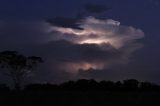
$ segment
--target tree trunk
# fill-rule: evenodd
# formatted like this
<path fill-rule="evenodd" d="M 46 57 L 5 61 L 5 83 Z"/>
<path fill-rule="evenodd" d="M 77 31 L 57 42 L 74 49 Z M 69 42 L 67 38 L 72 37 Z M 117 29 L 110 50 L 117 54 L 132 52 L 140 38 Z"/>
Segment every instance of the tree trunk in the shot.
<path fill-rule="evenodd" d="M 17 77 L 13 78 L 14 82 L 14 86 L 15 90 L 19 91 L 20 89 L 21 91 L 21 80 L 19 76 L 15 76 Z"/>
<path fill-rule="evenodd" d="M 15 90 L 19 91 L 20 89 L 21 91 L 20 83 L 15 82 L 17 83 L 14 84 Z"/>

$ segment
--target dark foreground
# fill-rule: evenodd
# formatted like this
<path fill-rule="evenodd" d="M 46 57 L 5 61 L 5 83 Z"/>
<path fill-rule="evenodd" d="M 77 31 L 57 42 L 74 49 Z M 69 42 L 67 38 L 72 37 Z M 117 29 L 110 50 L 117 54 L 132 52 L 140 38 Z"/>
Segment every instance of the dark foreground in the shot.
<path fill-rule="evenodd" d="M 104 91 L 42 91 L 29 92 L 31 91 L 24 92 L 24 91 L 19 92 L 15 91 L 16 92 L 11 91 L 13 92 L 1 92 L 0 97 L 0 106 L 160 106 L 160 93 L 158 92 L 115 92 L 117 91 L 112 92 Z"/>
<path fill-rule="evenodd" d="M 136 80 L 132 79 L 130 80 L 126 80 L 122 82 L 118 82 L 106 81 L 97 82 L 94 80 L 86 80 L 82 79 L 75 82 L 73 81 L 66 82 L 59 85 L 47 84 L 31 84 L 24 87 L 23 89 L 19 90 L 20 89 L 14 90 L 9 88 L 4 85 L 0 85 L 0 106 L 160 106 L 160 86 L 151 83 L 145 82 L 140 82 Z"/>

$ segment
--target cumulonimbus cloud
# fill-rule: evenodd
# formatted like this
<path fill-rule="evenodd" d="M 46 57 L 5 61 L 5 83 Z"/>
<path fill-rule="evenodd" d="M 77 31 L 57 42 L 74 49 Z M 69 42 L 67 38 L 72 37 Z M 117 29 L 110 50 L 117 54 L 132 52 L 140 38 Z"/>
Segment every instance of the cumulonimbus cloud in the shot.
<path fill-rule="evenodd" d="M 1 50 L 13 50 L 13 49 L 30 55 L 34 55 L 41 56 L 45 61 L 44 65 L 41 67 L 40 71 L 35 72 L 34 76 L 37 76 L 38 81 L 45 81 L 43 80 L 52 81 L 65 80 L 75 78 L 75 75 L 83 73 L 82 71 L 94 70 L 94 72 L 100 70 L 105 70 L 111 67 L 123 64 L 126 64 L 129 60 L 130 56 L 138 49 L 143 45 L 138 40 L 143 38 L 144 34 L 142 30 L 134 28 L 135 27 L 121 25 L 121 23 L 117 21 L 111 19 L 101 20 L 103 19 L 98 19 L 94 17 L 87 17 L 85 18 L 79 19 L 75 21 L 71 24 L 63 26 L 61 23 L 57 24 L 49 24 L 45 22 L 15 23 L 11 22 L 12 23 L 5 23 L 1 24 L 0 29 L 0 34 L 1 38 L 0 40 L 2 45 L 0 46 Z M 77 27 L 73 27 L 74 24 Z"/>
<path fill-rule="evenodd" d="M 110 19 L 103 20 L 94 18 L 95 17 L 87 17 L 77 22 L 82 29 L 74 29 L 73 27 L 53 26 L 52 25 L 50 29 L 51 33 L 56 32 L 56 34 L 53 34 L 53 41 L 55 41 L 64 40 L 70 42 L 70 43 L 75 46 L 71 48 L 69 50 L 69 47 L 67 51 L 68 53 L 71 49 L 72 50 L 76 50 L 71 53 L 75 60 L 66 62 L 66 64 L 63 64 L 66 70 L 68 69 L 73 71 L 70 72 L 77 72 L 77 70 L 82 69 L 86 70 L 90 68 L 97 69 L 102 69 L 118 63 L 124 63 L 128 62 L 128 60 L 132 53 L 141 47 L 141 45 L 138 41 L 138 40 L 143 38 L 144 34 L 142 30 L 134 28 L 135 27 L 121 25 L 120 22 Z M 64 53 L 64 58 L 68 57 L 67 56 L 66 57 Z M 79 49 L 73 49 L 75 47 Z M 68 60 L 70 60 L 69 57 Z M 78 60 L 77 62 L 75 61 Z"/>
<path fill-rule="evenodd" d="M 97 19 L 93 17 L 89 17 L 85 19 L 80 21 L 80 26 L 78 26 L 84 30 L 80 30 L 68 27 L 69 28 L 64 27 L 54 26 L 52 28 L 53 30 L 59 32 L 59 36 L 57 33 L 57 36 L 53 38 L 55 38 L 58 40 L 62 39 L 70 41 L 76 43 L 93 43 L 91 44 L 109 43 L 116 48 L 119 48 L 124 46 L 135 40 L 140 39 L 144 37 L 144 34 L 142 30 L 138 29 L 136 29 L 130 26 L 126 26 L 120 25 L 120 22 L 112 20 L 112 19 L 103 20 Z"/>

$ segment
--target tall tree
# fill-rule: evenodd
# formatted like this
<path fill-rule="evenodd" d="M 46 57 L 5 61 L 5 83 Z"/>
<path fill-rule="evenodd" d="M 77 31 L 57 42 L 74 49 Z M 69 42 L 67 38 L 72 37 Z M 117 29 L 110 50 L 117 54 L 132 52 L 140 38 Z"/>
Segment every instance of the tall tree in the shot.
<path fill-rule="evenodd" d="M 0 62 L 1 72 L 6 75 L 10 77 L 11 77 L 14 82 L 15 89 L 20 89 L 21 85 L 21 84 L 23 80 L 28 74 L 34 70 L 34 69 L 38 64 L 43 62 L 42 58 L 40 57 L 32 56 L 28 57 L 18 53 L 17 51 L 2 51 L 4 52 L 0 52 Z"/>

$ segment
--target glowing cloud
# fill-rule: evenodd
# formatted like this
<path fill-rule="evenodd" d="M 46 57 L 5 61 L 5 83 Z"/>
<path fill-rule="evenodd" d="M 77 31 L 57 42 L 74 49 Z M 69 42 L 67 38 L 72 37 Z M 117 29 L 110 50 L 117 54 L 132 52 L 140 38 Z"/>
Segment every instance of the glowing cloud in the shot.
<path fill-rule="evenodd" d="M 71 28 L 67 28 L 54 26 L 53 25 L 52 30 L 59 32 L 61 34 L 63 34 L 57 39 L 63 39 L 76 43 L 82 44 L 86 43 L 91 44 L 95 44 L 110 43 L 113 47 L 118 48 L 120 48 L 124 46 L 124 45 L 137 39 L 143 38 L 144 34 L 142 30 L 133 28 L 134 27 L 120 25 L 120 22 L 112 20 L 112 19 L 103 20 L 97 19 L 93 17 L 89 17 L 81 21 L 80 24 L 80 28 L 84 29 L 82 30 L 75 29 Z"/>
<path fill-rule="evenodd" d="M 74 74 L 78 74 L 76 73 L 80 70 L 87 70 L 92 69 L 96 70 L 99 69 L 97 70 L 102 69 L 104 68 L 104 64 L 102 63 L 93 63 L 81 62 L 79 63 L 68 63 L 64 64 L 64 67 L 67 68 L 67 72 Z"/>
<path fill-rule="evenodd" d="M 96 70 L 106 68 L 110 65 L 129 62 L 128 61 L 128 59 L 133 52 L 139 48 L 140 48 L 140 45 L 136 40 L 140 39 L 144 37 L 144 34 L 142 30 L 134 28 L 130 26 L 125 26 L 120 24 L 120 22 L 109 19 L 104 20 L 93 18 L 95 17 L 88 17 L 84 19 L 83 19 L 77 23 L 81 29 L 76 29 L 69 27 L 68 28 L 59 26 L 52 26 L 50 30 L 50 31 L 54 32 L 58 32 L 57 33 L 53 38 L 54 41 L 63 40 L 65 40 L 74 44 L 75 45 L 79 45 L 81 46 L 79 52 L 76 54 L 83 53 L 80 55 L 91 55 L 92 59 L 85 59 L 88 58 L 87 56 L 83 59 L 77 62 L 67 62 L 63 65 L 65 70 L 70 70 L 67 72 L 76 73 L 77 73 L 79 69 L 85 70 L 94 69 Z M 90 54 L 84 53 L 84 49 L 90 53 L 92 54 Z M 81 57 L 78 57 L 79 55 L 75 58 L 78 59 Z M 100 55 L 105 55 L 101 57 Z M 86 49 L 86 48 L 90 48 L 91 49 Z M 96 53 L 100 53 L 101 54 L 96 54 Z M 108 55 L 110 58 L 107 57 Z M 105 59 L 106 56 L 107 58 Z"/>

